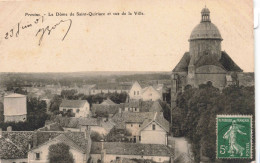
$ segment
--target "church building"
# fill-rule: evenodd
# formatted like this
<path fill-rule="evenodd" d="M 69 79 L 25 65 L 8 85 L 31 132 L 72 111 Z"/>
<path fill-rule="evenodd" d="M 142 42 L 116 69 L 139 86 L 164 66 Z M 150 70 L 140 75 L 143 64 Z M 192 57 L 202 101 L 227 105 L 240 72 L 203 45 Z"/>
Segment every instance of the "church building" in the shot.
<path fill-rule="evenodd" d="M 197 87 L 201 84 L 205 84 L 210 81 L 214 87 L 221 89 L 229 85 L 234 84 L 238 84 L 238 74 L 244 71 L 231 59 L 231 58 L 226 52 L 221 50 L 221 43 L 223 39 L 216 25 L 211 22 L 209 9 L 205 7 L 201 12 L 201 20 L 199 24 L 192 30 L 189 40 L 189 52 L 185 52 L 183 56 L 172 72 L 172 99 L 177 92 L 183 90 L 186 85 L 189 85 L 193 87 Z"/>

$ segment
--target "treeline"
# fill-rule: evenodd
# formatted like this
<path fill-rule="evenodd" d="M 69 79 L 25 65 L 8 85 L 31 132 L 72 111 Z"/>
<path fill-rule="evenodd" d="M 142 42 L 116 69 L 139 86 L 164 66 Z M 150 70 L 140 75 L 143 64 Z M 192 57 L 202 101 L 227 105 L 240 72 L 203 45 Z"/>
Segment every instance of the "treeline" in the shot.
<path fill-rule="evenodd" d="M 77 91 L 72 89 L 73 90 L 62 90 L 61 95 L 55 95 L 52 99 L 50 104 L 50 108 L 49 110 L 55 114 L 58 114 L 59 112 L 59 107 L 62 102 L 63 99 L 70 100 L 87 100 L 89 103 L 91 107 L 92 105 L 93 104 L 98 104 L 109 98 L 111 100 L 116 104 L 125 103 L 126 100 L 128 96 L 128 94 L 124 92 L 122 93 L 112 93 L 104 94 L 102 93 L 94 95 L 90 95 L 78 94 Z"/>
<path fill-rule="evenodd" d="M 254 91 L 254 87 L 243 87 L 231 86 L 223 89 L 222 92 L 217 88 L 213 87 L 211 83 L 201 85 L 197 88 L 186 87 L 184 92 L 179 94 L 177 97 L 177 107 L 173 111 L 173 131 L 175 136 L 183 136 L 187 138 L 191 141 L 192 146 L 192 150 L 195 156 L 195 162 L 199 162 L 201 154 L 209 158 L 213 163 L 216 158 L 216 115 L 221 114 L 234 114 L 255 115 Z"/>

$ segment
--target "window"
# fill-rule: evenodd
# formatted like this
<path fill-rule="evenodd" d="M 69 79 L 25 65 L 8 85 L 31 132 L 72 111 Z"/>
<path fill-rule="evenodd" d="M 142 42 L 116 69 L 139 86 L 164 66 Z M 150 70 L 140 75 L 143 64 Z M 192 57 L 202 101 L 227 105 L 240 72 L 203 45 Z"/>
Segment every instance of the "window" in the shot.
<path fill-rule="evenodd" d="M 135 111 L 137 111 L 137 108 L 135 108 Z"/>
<path fill-rule="evenodd" d="M 139 136 L 139 141 L 141 141 L 141 136 Z"/>
<path fill-rule="evenodd" d="M 137 95 L 139 95 L 139 91 L 137 91 Z"/>
<path fill-rule="evenodd" d="M 140 123 L 139 126 L 140 127 L 141 127 Z"/>
<path fill-rule="evenodd" d="M 155 130 L 156 127 L 154 123 L 152 126 L 153 131 L 154 130 Z"/>
<path fill-rule="evenodd" d="M 76 112 L 79 113 L 80 109 L 77 109 Z"/>
<path fill-rule="evenodd" d="M 131 127 L 133 127 L 133 124 L 131 124 Z"/>
<path fill-rule="evenodd" d="M 159 161 L 161 161 L 161 158 L 159 158 Z"/>
<path fill-rule="evenodd" d="M 136 91 L 134 91 L 134 95 L 136 95 Z"/>
<path fill-rule="evenodd" d="M 36 153 L 36 160 L 40 160 L 40 153 Z"/>
<path fill-rule="evenodd" d="M 134 139 L 134 143 L 136 143 L 136 137 L 135 135 L 133 141 Z"/>

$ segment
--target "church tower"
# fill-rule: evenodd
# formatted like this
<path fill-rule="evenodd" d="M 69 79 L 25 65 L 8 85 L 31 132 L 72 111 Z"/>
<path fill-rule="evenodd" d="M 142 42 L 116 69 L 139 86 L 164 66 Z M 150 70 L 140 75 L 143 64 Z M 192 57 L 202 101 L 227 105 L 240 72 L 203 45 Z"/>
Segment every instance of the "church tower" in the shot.
<path fill-rule="evenodd" d="M 197 25 L 193 30 L 190 36 L 189 43 L 190 41 L 190 46 L 189 50 L 190 54 L 190 60 L 188 68 L 188 76 L 187 81 L 189 85 L 194 86 L 196 85 L 195 73 L 198 62 L 202 60 L 207 60 L 210 58 L 214 58 L 214 60 L 219 60 L 221 57 L 221 41 L 223 40 L 219 31 L 217 27 L 212 23 L 211 22 L 209 9 L 205 7 L 205 8 L 202 9 L 201 14 L 201 19 L 200 24 Z"/>

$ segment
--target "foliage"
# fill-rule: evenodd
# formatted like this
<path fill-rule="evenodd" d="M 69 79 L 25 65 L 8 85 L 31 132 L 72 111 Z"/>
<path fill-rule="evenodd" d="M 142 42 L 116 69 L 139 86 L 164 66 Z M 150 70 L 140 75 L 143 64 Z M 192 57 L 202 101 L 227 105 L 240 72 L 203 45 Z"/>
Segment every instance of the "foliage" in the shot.
<path fill-rule="evenodd" d="M 188 138 L 192 143 L 192 147 L 195 157 L 195 161 L 198 162 L 200 161 L 200 150 L 203 155 L 211 159 L 211 161 L 214 161 L 216 157 L 215 148 L 216 150 L 216 114 L 245 114 L 254 115 L 254 87 L 243 87 L 231 86 L 223 89 L 222 92 L 218 89 L 212 86 L 211 83 L 199 85 L 199 88 L 192 88 L 188 87 L 185 91 L 177 96 L 177 107 L 173 111 L 173 126 L 175 130 L 175 136 L 184 136 Z"/>
<path fill-rule="evenodd" d="M 58 144 L 54 144 L 50 146 L 49 147 L 49 152 L 48 156 L 49 160 L 50 163 L 74 163 L 74 159 L 72 153 L 70 151 L 70 147 L 67 145 L 63 143 L 56 143 Z"/>
<path fill-rule="evenodd" d="M 64 99 L 74 100 L 78 99 L 78 97 L 74 95 L 78 94 L 77 93 L 77 90 L 73 89 L 69 90 L 62 90 L 61 93 L 61 97 Z"/>
<path fill-rule="evenodd" d="M 94 132 L 91 132 L 90 136 L 92 141 L 98 142 L 105 139 L 104 138 L 104 137 L 97 132 L 93 131 Z"/>
<path fill-rule="evenodd" d="M 41 100 L 37 98 L 27 98 L 27 120 L 24 122 L 2 122 L 0 123 L 0 127 L 4 129 L 5 131 L 8 126 L 12 126 L 12 129 L 15 131 L 32 131 L 42 127 L 45 125 L 45 121 L 50 118 L 49 117 L 46 112 L 46 106 L 47 108 L 46 102 Z"/>
<path fill-rule="evenodd" d="M 59 107 L 62 101 L 62 100 L 61 96 L 57 95 L 56 95 L 51 99 L 49 111 L 53 112 L 54 114 L 58 114 L 59 112 Z"/>

